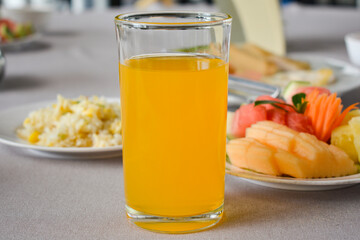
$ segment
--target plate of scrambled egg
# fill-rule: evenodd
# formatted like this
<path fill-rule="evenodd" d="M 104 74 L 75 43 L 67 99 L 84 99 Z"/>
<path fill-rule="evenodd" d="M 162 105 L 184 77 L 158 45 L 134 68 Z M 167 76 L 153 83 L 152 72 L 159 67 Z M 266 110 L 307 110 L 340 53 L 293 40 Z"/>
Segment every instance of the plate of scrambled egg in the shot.
<path fill-rule="evenodd" d="M 29 104 L 5 110 L 0 112 L 0 142 L 12 146 L 29 149 L 38 153 L 51 156 L 96 158 L 101 157 L 112 157 L 121 155 L 122 145 L 120 107 L 120 100 L 115 98 L 107 98 L 94 96 L 90 97 L 81 96 L 75 99 L 68 99 L 58 94 L 57 101 L 51 101 Z"/>

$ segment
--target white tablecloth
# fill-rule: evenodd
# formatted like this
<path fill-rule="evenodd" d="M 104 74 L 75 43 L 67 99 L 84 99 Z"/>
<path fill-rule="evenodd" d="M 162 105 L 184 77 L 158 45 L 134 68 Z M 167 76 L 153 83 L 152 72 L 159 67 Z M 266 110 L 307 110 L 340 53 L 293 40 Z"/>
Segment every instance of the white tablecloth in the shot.
<path fill-rule="evenodd" d="M 340 190 L 317 192 L 296 192 L 267 188 L 252 184 L 233 176 L 226 176 L 225 207 L 225 216 L 221 224 L 211 230 L 187 235 L 169 235 L 153 233 L 136 228 L 127 222 L 124 206 L 122 164 L 121 158 L 92 160 L 56 159 L 38 156 L 28 151 L 0 144 L 0 239 L 248 239 L 359 239 L 360 203 L 360 185 Z M 33 48 L 20 52 L 7 54 L 7 74 L 0 86 L 0 110 L 32 102 L 54 99 L 59 92 L 67 97 L 76 97 L 80 95 L 101 95 L 112 97 L 119 97 L 117 58 L 117 49 L 114 30 L 113 18 L 119 11 L 114 11 L 86 13 L 81 15 L 54 14 L 50 29 Z M 343 34 L 360 30 L 360 12 L 350 9 L 338 9 L 308 8 L 289 6 L 284 13 L 289 53 L 309 53 L 317 55 L 333 57 L 348 61 L 343 40 Z M 349 102 L 358 101 L 359 88 L 344 97 Z"/>

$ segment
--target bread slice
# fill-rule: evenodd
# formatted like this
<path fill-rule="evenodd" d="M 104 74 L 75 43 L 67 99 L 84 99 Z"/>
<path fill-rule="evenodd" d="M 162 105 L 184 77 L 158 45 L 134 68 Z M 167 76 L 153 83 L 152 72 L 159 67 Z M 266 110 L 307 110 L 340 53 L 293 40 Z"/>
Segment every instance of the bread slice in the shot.
<path fill-rule="evenodd" d="M 273 63 L 277 66 L 279 70 L 287 71 L 298 70 L 308 70 L 312 67 L 306 62 L 294 60 L 289 58 L 276 55 L 254 44 L 250 43 L 246 43 L 241 46 L 241 50 L 242 49 L 248 53 L 260 58 L 264 58 Z"/>
<path fill-rule="evenodd" d="M 245 50 L 234 45 L 230 45 L 230 65 L 231 73 L 238 75 L 242 75 L 255 72 L 263 76 L 268 76 L 273 74 L 277 72 L 278 68 L 275 63 L 263 57 L 260 57 L 256 55 L 252 54 Z"/>

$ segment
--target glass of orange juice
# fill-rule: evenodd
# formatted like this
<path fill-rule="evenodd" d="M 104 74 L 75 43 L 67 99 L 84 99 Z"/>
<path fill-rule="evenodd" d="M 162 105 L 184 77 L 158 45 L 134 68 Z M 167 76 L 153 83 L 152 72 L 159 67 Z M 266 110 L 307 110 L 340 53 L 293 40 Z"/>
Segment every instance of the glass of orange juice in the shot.
<path fill-rule="evenodd" d="M 126 208 L 127 214 L 130 221 L 143 228 L 153 231 L 171 233 L 184 233 L 202 230 L 210 227 L 219 222 L 223 214 L 224 192 L 227 98 L 228 62 L 231 20 L 230 15 L 219 13 L 189 12 L 143 12 L 117 15 L 115 21 L 119 55 L 119 73 L 121 97 L 123 146 L 123 160 Z"/>

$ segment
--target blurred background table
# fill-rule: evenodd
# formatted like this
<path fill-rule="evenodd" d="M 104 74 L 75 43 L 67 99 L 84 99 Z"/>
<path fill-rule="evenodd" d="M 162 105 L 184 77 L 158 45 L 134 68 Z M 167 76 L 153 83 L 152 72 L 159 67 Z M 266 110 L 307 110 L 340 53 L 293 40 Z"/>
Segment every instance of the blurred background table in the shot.
<path fill-rule="evenodd" d="M 232 176 L 226 176 L 225 207 L 225 216 L 221 224 L 210 230 L 198 233 L 185 235 L 167 235 L 148 232 L 137 228 L 127 222 L 124 206 L 122 163 L 121 158 L 92 160 L 56 159 L 36 155 L 28 151 L 10 147 L 0 144 L 0 239 L 358 239 L 360 232 L 359 228 L 360 202 L 360 185 L 340 190 L 317 192 L 295 192 L 261 187 Z M 101 95 L 109 97 L 119 97 L 119 91 L 117 61 L 117 49 L 114 30 L 113 18 L 116 14 L 131 10 L 124 8 L 99 12 L 87 12 L 77 15 L 66 13 L 57 13 L 53 15 L 49 29 L 37 42 L 21 51 L 6 53 L 7 63 L 6 76 L 0 86 L 0 110 L 32 102 L 55 99 L 58 93 L 68 97 L 76 97 L 80 95 Z M 355 9 L 312 8 L 295 5 L 288 5 L 283 10 L 288 53 L 308 54 L 335 58 L 349 62 L 343 40 L 344 34 L 360 30 L 360 11 Z M 359 100 L 359 88 L 344 96 L 345 104 Z M 212 6 L 204 5 L 196 5 L 189 8 L 203 10 L 214 10 Z"/>

